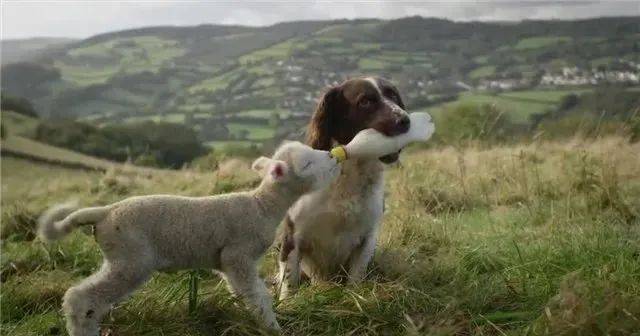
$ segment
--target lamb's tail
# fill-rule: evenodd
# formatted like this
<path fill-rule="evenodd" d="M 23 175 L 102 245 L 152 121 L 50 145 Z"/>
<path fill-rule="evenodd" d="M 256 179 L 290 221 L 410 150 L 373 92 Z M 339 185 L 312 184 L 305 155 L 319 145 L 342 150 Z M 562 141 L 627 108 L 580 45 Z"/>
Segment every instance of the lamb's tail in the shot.
<path fill-rule="evenodd" d="M 38 220 L 38 235 L 44 241 L 49 242 L 60 239 L 71 232 L 72 230 L 81 225 L 96 223 L 104 219 L 110 210 L 111 206 L 83 208 L 78 210 L 77 204 L 73 203 L 64 203 L 53 207 L 44 212 Z"/>

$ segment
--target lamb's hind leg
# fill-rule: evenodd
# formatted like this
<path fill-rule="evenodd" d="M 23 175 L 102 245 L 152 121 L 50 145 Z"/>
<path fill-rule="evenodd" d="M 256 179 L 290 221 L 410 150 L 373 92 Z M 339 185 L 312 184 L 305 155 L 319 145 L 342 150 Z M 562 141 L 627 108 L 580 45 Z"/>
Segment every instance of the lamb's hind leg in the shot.
<path fill-rule="evenodd" d="M 247 305 L 251 308 L 256 316 L 269 328 L 275 330 L 281 330 L 272 307 L 273 303 L 270 295 L 263 281 L 258 274 L 255 261 L 243 255 L 242 250 L 238 249 L 234 250 L 223 251 L 221 258 L 224 277 L 231 291 L 236 295 L 243 299 Z"/>
<path fill-rule="evenodd" d="M 151 272 L 142 267 L 135 265 L 124 265 L 114 264 L 105 260 L 100 270 L 84 280 L 79 284 L 69 289 L 65 294 L 63 301 L 63 309 L 66 315 L 68 332 L 72 336 L 99 336 L 99 323 L 113 305 L 127 296 L 148 279 Z"/>

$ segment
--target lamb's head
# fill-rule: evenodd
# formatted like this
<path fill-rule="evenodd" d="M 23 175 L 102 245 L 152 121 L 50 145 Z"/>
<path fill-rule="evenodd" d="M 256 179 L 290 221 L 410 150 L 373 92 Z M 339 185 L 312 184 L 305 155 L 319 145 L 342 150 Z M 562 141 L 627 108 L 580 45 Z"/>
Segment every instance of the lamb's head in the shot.
<path fill-rule="evenodd" d="M 272 158 L 262 157 L 256 159 L 252 165 L 252 169 L 258 172 L 264 179 L 268 179 L 274 183 L 279 183 L 288 186 L 292 190 L 305 193 L 325 188 L 340 174 L 340 167 L 336 159 L 331 156 L 327 151 L 313 149 L 310 147 L 299 142 L 286 142 L 277 149 Z"/>

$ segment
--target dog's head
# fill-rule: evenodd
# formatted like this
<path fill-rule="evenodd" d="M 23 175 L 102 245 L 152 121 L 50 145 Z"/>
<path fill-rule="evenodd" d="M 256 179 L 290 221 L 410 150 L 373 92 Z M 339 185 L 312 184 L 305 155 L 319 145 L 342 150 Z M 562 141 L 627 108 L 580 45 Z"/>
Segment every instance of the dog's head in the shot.
<path fill-rule="evenodd" d="M 324 94 L 313 115 L 307 131 L 307 143 L 316 149 L 329 150 L 334 140 L 339 143 L 344 145 L 350 142 L 357 133 L 364 129 L 372 128 L 388 136 L 393 136 L 407 132 L 410 126 L 410 121 L 397 88 L 387 80 L 375 77 L 350 79 L 337 86 L 332 87 Z M 380 160 L 385 163 L 395 162 L 398 158 L 398 152 L 381 157 Z"/>

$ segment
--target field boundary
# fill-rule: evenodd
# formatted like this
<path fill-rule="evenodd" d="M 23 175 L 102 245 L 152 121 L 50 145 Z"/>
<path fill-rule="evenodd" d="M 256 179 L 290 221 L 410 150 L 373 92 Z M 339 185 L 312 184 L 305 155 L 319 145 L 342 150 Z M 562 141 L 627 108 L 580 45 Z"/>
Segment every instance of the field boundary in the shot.
<path fill-rule="evenodd" d="M 34 155 L 5 148 L 0 148 L 0 155 L 3 157 L 12 157 L 31 161 L 39 163 L 43 163 L 53 165 L 60 166 L 64 168 L 75 169 L 90 171 L 97 171 L 104 172 L 108 170 L 108 167 L 95 166 L 78 162 L 71 162 L 60 160 L 56 160 Z"/>
<path fill-rule="evenodd" d="M 150 167 L 136 166 L 129 163 L 125 163 L 115 162 L 90 156 L 63 148 L 49 145 L 33 140 L 14 135 L 11 143 L 4 138 L 0 143 L 0 157 L 12 157 L 26 160 L 37 163 L 42 163 L 65 168 L 88 171 L 105 172 L 111 169 L 120 169 L 124 171 L 135 171 L 140 173 L 149 174 L 157 172 L 168 172 L 173 171 L 168 169 L 161 169 Z M 39 152 L 44 151 L 61 153 L 61 151 L 65 153 L 73 154 L 74 158 L 59 158 L 54 155 L 44 155 Z"/>

